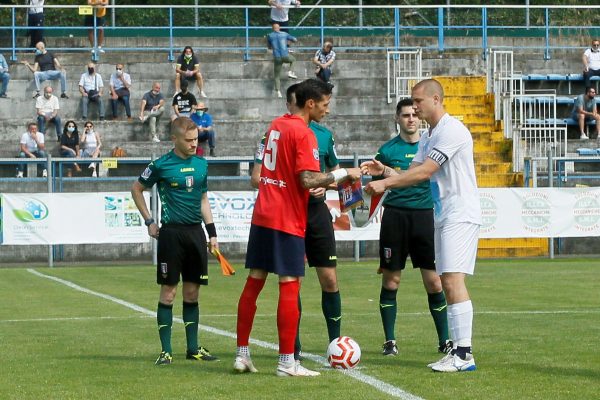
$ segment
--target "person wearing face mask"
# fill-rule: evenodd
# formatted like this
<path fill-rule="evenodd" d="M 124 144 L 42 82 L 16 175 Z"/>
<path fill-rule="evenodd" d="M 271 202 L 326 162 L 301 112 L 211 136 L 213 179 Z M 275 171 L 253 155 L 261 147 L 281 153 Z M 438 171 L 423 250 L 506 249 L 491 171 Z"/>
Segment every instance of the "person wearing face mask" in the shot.
<path fill-rule="evenodd" d="M 102 144 L 100 135 L 94 128 L 94 124 L 90 121 L 86 121 L 84 128 L 84 132 L 80 136 L 80 156 L 83 158 L 96 158 L 100 157 L 100 152 Z M 98 177 L 97 172 L 96 163 L 90 163 L 88 168 L 92 170 L 92 177 Z"/>
<path fill-rule="evenodd" d="M 131 78 L 129 74 L 124 71 L 123 64 L 116 64 L 116 69 L 110 78 L 110 97 L 113 119 L 118 119 L 118 103 L 121 102 L 123 103 L 128 120 L 131 121 L 130 96 Z"/>
<path fill-rule="evenodd" d="M 40 132 L 44 134 L 46 133 L 47 124 L 51 122 L 55 124 L 55 129 L 58 141 L 60 141 L 62 124 L 58 113 L 60 109 L 58 98 L 53 94 L 53 90 L 51 86 L 46 86 L 44 89 L 44 95 L 37 98 L 35 107 L 36 109 L 38 127 Z"/>
<path fill-rule="evenodd" d="M 161 91 L 161 84 L 158 82 L 153 82 L 151 91 L 146 92 L 143 97 L 141 102 L 139 119 L 144 123 L 148 121 L 150 133 L 150 139 L 156 143 L 160 142 L 157 132 L 157 124 L 164 110 L 165 99 Z"/>
<path fill-rule="evenodd" d="M 72 120 L 70 120 L 65 123 L 62 135 L 60 139 L 60 156 L 67 158 L 74 158 L 78 156 L 80 151 L 79 138 L 79 134 L 76 123 Z M 67 168 L 66 173 L 66 177 L 72 177 L 73 168 L 77 172 L 81 172 L 81 169 L 77 163 L 71 164 L 63 164 L 63 166 Z"/>
<path fill-rule="evenodd" d="M 52 53 L 47 51 L 44 43 L 40 41 L 36 45 L 35 58 L 33 67 L 27 60 L 20 62 L 29 68 L 34 75 L 36 90 L 32 98 L 36 98 L 40 96 L 40 88 L 41 82 L 48 80 L 60 80 L 61 90 L 61 98 L 68 99 L 66 92 L 66 71 L 61 65 L 58 59 Z"/>
<path fill-rule="evenodd" d="M 198 142 L 208 141 L 211 157 L 216 157 L 215 148 L 215 132 L 213 128 L 212 116 L 208 113 L 208 109 L 202 101 L 197 106 L 196 111 L 191 116 L 191 118 L 198 127 Z M 202 156 L 203 151 L 201 146 L 197 146 L 197 154 Z"/>
<path fill-rule="evenodd" d="M 195 55 L 191 46 L 186 46 L 181 54 L 178 58 L 176 64 L 175 93 L 179 93 L 181 89 L 180 85 L 183 80 L 190 81 L 195 81 L 200 93 L 200 97 L 207 98 L 207 96 L 203 90 L 203 77 L 200 71 L 200 67 L 198 59 Z"/>
<path fill-rule="evenodd" d="M 81 94 L 82 118 L 86 121 L 88 114 L 88 106 L 90 102 L 96 103 L 98 105 L 100 121 L 103 121 L 105 117 L 105 113 L 104 104 L 102 100 L 103 88 L 104 87 L 101 75 L 96 71 L 97 67 L 92 61 L 87 64 L 87 72 L 82 74 L 79 83 L 79 90 Z"/>

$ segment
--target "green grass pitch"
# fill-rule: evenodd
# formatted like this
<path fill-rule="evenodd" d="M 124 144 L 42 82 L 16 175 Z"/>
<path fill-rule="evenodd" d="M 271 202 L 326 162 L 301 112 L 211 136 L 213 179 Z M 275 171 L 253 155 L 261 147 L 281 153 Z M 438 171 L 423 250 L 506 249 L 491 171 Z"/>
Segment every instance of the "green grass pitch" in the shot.
<path fill-rule="evenodd" d="M 356 375 L 350 376 L 307 359 L 304 364 L 323 373 L 317 378 L 276 378 L 276 350 L 250 345 L 258 374 L 237 375 L 232 372 L 235 344 L 235 329 L 237 301 L 247 275 L 241 265 L 234 265 L 239 272 L 233 277 L 222 277 L 217 265 L 212 264 L 210 285 L 200 289 L 201 325 L 218 330 L 200 330 L 200 343 L 222 359 L 217 363 L 185 361 L 185 341 L 183 325 L 175 322 L 173 330 L 174 365 L 157 367 L 153 363 L 160 350 L 155 319 L 150 314 L 156 310 L 158 293 L 153 266 L 36 268 L 37 272 L 74 283 L 78 289 L 33 273 L 24 268 L 0 268 L 0 290 L 4 294 L 0 311 L 0 344 L 2 348 L 0 399 L 334 399 L 385 399 L 395 397 L 407 399 L 599 399 L 600 373 L 598 342 L 600 335 L 600 302 L 598 298 L 599 260 L 589 259 L 477 261 L 476 275 L 467 279 L 475 310 L 473 346 L 478 370 L 470 373 L 444 374 L 430 372 L 424 365 L 438 359 L 436 337 L 419 271 L 406 270 L 398 294 L 399 309 L 396 330 L 400 354 L 395 357 L 380 356 L 383 336 L 378 307 L 380 281 L 375 262 L 342 262 L 338 271 L 343 307 L 342 332 L 360 343 L 363 357 Z M 314 270 L 308 270 L 301 290 L 303 306 L 301 337 L 305 353 L 323 356 L 327 345 L 326 329 L 320 306 L 320 291 Z M 277 284 L 271 276 L 259 300 L 252 338 L 275 345 Z M 181 297 L 178 292 L 173 316 L 181 318 Z"/>

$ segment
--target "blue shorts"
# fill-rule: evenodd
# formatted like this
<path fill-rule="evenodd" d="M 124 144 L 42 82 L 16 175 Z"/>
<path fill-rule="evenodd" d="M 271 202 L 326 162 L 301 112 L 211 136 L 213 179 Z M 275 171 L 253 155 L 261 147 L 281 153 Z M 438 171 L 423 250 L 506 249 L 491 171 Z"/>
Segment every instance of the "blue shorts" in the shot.
<path fill-rule="evenodd" d="M 299 277 L 305 275 L 304 257 L 305 251 L 305 247 L 304 238 L 272 229 L 259 226 L 252 224 L 250 230 L 247 250 L 245 267 L 249 269 L 258 269 L 281 276 L 286 276 Z"/>

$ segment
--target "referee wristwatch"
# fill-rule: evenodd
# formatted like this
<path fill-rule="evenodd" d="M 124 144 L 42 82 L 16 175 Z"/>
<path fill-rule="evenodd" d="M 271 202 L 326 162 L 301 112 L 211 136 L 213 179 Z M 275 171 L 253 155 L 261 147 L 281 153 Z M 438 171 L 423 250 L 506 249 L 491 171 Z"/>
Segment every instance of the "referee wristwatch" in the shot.
<path fill-rule="evenodd" d="M 149 227 L 151 224 L 155 223 L 155 220 L 152 218 L 148 218 L 147 220 L 146 218 L 144 222 L 145 226 Z"/>

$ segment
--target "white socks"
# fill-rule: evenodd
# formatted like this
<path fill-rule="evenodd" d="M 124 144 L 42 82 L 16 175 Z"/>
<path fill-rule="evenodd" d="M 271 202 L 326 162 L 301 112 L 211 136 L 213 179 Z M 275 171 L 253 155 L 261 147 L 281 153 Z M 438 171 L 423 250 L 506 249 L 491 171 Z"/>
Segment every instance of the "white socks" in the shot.
<path fill-rule="evenodd" d="M 459 303 L 449 305 L 447 310 L 448 322 L 451 339 L 452 337 L 454 347 L 471 347 L 472 343 L 473 309 L 471 300 L 470 300 Z"/>

